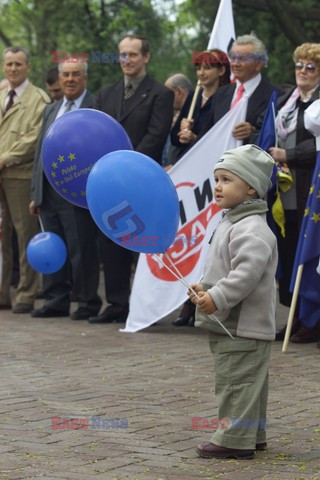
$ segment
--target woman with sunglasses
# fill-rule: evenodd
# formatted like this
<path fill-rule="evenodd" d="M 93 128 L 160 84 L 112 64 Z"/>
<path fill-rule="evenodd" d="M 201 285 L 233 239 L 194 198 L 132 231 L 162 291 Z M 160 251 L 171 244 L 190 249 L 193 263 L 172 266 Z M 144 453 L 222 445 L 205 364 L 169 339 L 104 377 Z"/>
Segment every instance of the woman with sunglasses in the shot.
<path fill-rule="evenodd" d="M 292 295 L 289 289 L 299 233 L 309 192 L 316 160 L 316 150 L 315 137 L 305 128 L 304 119 L 304 111 L 319 97 L 320 87 L 320 44 L 312 43 L 304 43 L 295 49 L 293 56 L 295 67 L 296 87 L 280 98 L 278 104 L 278 114 L 276 120 L 276 126 L 278 137 L 278 146 L 268 150 L 276 162 L 286 163 L 290 170 L 294 182 L 287 192 L 279 191 L 285 215 L 285 238 L 279 231 L 278 238 L 281 277 L 279 281 L 279 293 L 280 303 L 290 307 Z M 296 343 L 306 343 L 320 340 L 320 324 L 308 329 L 296 322 L 291 340 Z M 283 339 L 284 329 L 277 335 L 277 339 Z"/>

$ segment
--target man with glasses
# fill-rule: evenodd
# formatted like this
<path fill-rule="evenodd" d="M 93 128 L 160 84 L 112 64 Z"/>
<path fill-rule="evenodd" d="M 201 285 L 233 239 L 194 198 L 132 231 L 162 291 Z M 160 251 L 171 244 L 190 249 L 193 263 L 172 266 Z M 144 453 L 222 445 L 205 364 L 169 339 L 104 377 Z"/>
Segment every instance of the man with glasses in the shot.
<path fill-rule="evenodd" d="M 104 87 L 99 91 L 97 97 L 96 108 L 110 115 L 118 121 L 126 131 L 135 150 L 151 157 L 156 162 L 160 163 L 164 146 L 171 127 L 173 112 L 173 92 L 152 78 L 147 72 L 147 65 L 151 56 L 148 41 L 143 37 L 136 35 L 127 35 L 119 42 L 120 65 L 123 76 L 119 81 Z M 127 319 L 129 307 L 130 283 L 132 266 L 136 261 L 137 256 L 131 251 L 119 246 L 106 237 L 101 235 L 101 256 L 104 267 L 105 287 L 106 298 L 109 304 L 100 315 L 90 318 L 89 323 L 110 323 L 114 321 L 123 322 Z"/>
<path fill-rule="evenodd" d="M 249 142 L 251 136 L 257 127 L 257 121 L 259 117 L 266 109 L 272 91 L 278 89 L 262 78 L 261 71 L 267 66 L 267 52 L 263 43 L 253 34 L 240 36 L 236 39 L 229 54 L 230 66 L 236 82 L 232 84 L 221 87 L 216 93 L 213 98 L 211 113 L 205 126 L 198 137 L 202 136 L 232 108 L 240 101 L 242 97 L 247 97 L 248 101 L 245 121 L 239 123 L 234 126 L 233 135 L 237 140 L 241 140 L 245 143 Z"/>

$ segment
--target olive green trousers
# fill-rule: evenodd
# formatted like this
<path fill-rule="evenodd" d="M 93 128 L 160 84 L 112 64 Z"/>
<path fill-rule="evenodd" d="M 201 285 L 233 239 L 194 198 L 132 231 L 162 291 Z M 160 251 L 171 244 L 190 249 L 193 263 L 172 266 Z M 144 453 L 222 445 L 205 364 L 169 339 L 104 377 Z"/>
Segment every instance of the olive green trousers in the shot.
<path fill-rule="evenodd" d="M 260 340 L 237 337 L 233 341 L 228 335 L 219 335 L 209 332 L 209 344 L 214 360 L 215 384 L 215 396 L 218 407 L 219 427 L 214 432 L 210 441 L 222 447 L 242 449 L 255 449 L 255 444 L 266 442 L 266 436 L 267 420 L 266 415 L 268 391 L 268 375 L 271 345 L 271 341 Z"/>

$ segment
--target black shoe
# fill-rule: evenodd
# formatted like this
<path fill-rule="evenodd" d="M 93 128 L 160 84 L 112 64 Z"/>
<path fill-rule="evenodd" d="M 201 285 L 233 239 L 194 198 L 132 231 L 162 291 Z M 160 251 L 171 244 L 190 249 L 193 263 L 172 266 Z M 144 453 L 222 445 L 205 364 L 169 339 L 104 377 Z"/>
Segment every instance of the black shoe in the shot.
<path fill-rule="evenodd" d="M 287 326 L 286 324 L 280 331 L 276 333 L 275 339 L 276 341 L 280 341 L 284 340 Z M 301 325 L 297 317 L 294 317 L 291 333 L 291 335 L 293 335 L 298 331 L 301 326 Z"/>
<path fill-rule="evenodd" d="M 123 310 L 115 309 L 111 307 L 107 307 L 100 315 L 92 316 L 88 319 L 88 322 L 94 324 L 111 323 L 115 322 L 120 323 L 125 323 L 128 316 L 128 309 Z"/>
<path fill-rule="evenodd" d="M 184 304 L 179 316 L 172 323 L 173 325 L 178 327 L 181 326 L 194 326 L 195 318 L 195 305 L 189 300 L 187 300 Z"/>
<path fill-rule="evenodd" d="M 55 309 L 45 306 L 44 306 L 40 309 L 36 309 L 31 312 L 31 316 L 37 318 L 48 318 L 61 317 L 65 317 L 69 316 L 69 312 Z"/>
<path fill-rule="evenodd" d="M 0 304 L 0 310 L 11 310 L 12 307 L 11 304 Z"/>
<path fill-rule="evenodd" d="M 255 447 L 256 451 L 262 451 L 267 449 L 267 442 L 263 442 L 261 443 L 257 443 Z"/>
<path fill-rule="evenodd" d="M 173 325 L 178 327 L 183 326 L 194 326 L 194 322 L 195 320 L 193 314 L 192 316 L 184 317 L 180 316 L 173 321 L 172 324 Z"/>
<path fill-rule="evenodd" d="M 86 320 L 92 317 L 93 312 L 84 307 L 79 307 L 78 309 L 71 314 L 70 318 L 73 320 Z"/>
<path fill-rule="evenodd" d="M 33 305 L 31 304 L 21 303 L 17 303 L 12 309 L 12 313 L 18 314 L 22 314 L 31 313 L 31 312 L 33 309 Z"/>

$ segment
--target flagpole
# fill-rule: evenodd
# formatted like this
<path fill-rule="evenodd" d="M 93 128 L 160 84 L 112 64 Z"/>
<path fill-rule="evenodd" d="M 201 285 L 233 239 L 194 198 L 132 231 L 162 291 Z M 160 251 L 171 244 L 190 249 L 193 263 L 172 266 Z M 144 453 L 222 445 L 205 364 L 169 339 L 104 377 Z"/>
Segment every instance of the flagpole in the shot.
<path fill-rule="evenodd" d="M 304 265 L 302 263 L 298 268 L 295 283 L 292 300 L 291 302 L 288 320 L 286 330 L 282 351 L 283 353 L 287 351 L 289 340 L 291 333 L 293 322 L 299 291 L 303 269 Z"/>
<path fill-rule="evenodd" d="M 198 96 L 201 88 L 200 81 L 198 81 L 195 89 L 191 105 L 190 106 L 187 118 L 189 120 L 191 120 L 193 117 L 194 112 Z"/>

